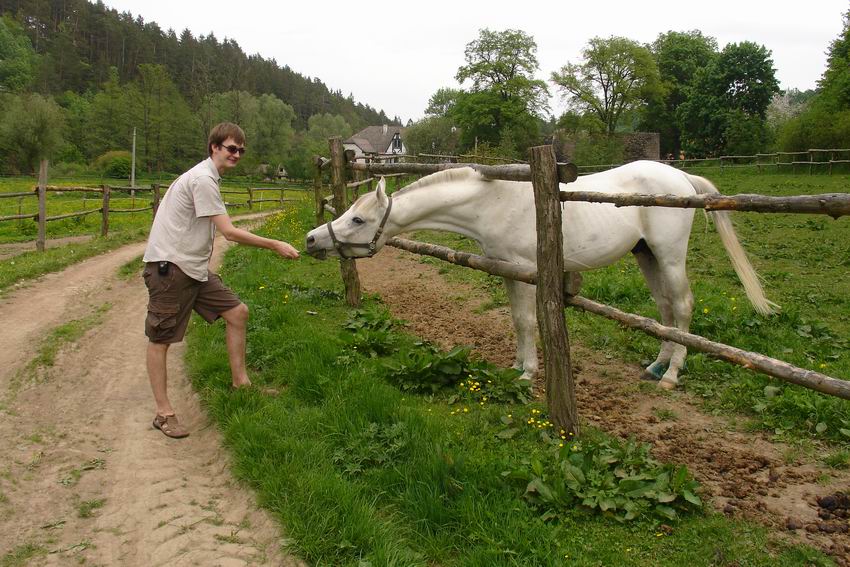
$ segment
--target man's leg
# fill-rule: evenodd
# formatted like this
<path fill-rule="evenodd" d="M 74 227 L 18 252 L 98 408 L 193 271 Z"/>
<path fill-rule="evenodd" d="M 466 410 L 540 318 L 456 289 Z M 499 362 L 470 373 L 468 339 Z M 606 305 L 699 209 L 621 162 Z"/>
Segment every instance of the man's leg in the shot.
<path fill-rule="evenodd" d="M 157 414 L 163 416 L 173 415 L 175 413 L 171 405 L 167 395 L 167 353 L 170 345 L 166 343 L 158 343 L 148 342 L 146 361 L 150 383 L 155 400 Z"/>
<path fill-rule="evenodd" d="M 240 303 L 239 305 L 221 313 L 221 317 L 226 320 L 226 342 L 232 376 L 232 383 L 234 387 L 244 387 L 251 384 L 246 367 L 246 335 L 249 312 L 247 305 Z"/>

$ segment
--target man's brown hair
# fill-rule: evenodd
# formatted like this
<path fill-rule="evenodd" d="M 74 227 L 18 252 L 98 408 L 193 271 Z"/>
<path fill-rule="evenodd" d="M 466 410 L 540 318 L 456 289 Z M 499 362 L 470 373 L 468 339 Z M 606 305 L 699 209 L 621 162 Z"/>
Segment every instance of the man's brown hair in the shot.
<path fill-rule="evenodd" d="M 244 146 L 246 142 L 244 131 L 236 124 L 229 122 L 223 122 L 214 126 L 210 132 L 208 140 L 208 152 L 211 157 L 213 145 L 220 146 L 226 139 L 231 138 L 238 144 Z"/>

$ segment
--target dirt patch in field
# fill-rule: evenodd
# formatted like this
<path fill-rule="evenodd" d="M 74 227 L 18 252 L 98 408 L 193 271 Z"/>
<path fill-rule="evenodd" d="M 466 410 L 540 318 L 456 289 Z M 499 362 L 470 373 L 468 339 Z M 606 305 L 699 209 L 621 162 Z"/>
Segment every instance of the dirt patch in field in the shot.
<path fill-rule="evenodd" d="M 842 508 L 842 492 L 850 488 L 850 473 L 833 470 L 781 443 L 773 442 L 764 435 L 739 431 L 732 418 L 707 415 L 700 411 L 698 401 L 680 391 L 669 393 L 640 385 L 640 368 L 607 358 L 604 354 L 573 344 L 572 357 L 581 417 L 588 423 L 624 438 L 631 437 L 652 444 L 654 456 L 664 461 L 686 464 L 703 486 L 703 497 L 724 514 L 755 520 L 784 535 L 809 543 L 832 555 L 839 565 L 850 565 L 850 540 L 846 508 Z M 510 366 L 514 361 L 515 337 L 508 308 L 481 310 L 490 297 L 469 285 L 448 282 L 433 266 L 419 262 L 420 257 L 388 247 L 372 259 L 357 261 L 364 291 L 378 293 L 395 317 L 405 320 L 411 333 L 449 349 L 459 344 L 470 345 L 486 359 L 501 366 Z"/>

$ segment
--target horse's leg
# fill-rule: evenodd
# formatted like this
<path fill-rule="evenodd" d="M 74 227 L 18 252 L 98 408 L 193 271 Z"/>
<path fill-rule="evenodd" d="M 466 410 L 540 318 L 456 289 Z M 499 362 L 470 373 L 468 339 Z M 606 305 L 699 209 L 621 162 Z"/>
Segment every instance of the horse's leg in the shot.
<path fill-rule="evenodd" d="M 636 260 L 659 310 L 662 324 L 666 326 L 673 326 L 675 322 L 672 305 L 669 296 L 665 293 L 664 284 L 657 260 L 645 243 L 641 242 L 633 251 Z M 658 355 L 654 362 L 647 367 L 641 377 L 650 380 L 659 380 L 668 368 L 675 344 L 668 341 L 663 341 Z"/>
<path fill-rule="evenodd" d="M 512 280 L 504 279 L 511 307 L 511 313 L 517 339 L 517 345 L 516 358 L 514 367 L 523 370 L 522 379 L 533 381 L 538 371 L 536 340 L 537 323 L 536 318 L 536 293 L 535 286 Z"/>
<path fill-rule="evenodd" d="M 688 332 L 693 313 L 693 298 L 686 272 L 684 256 L 683 254 L 680 261 L 659 262 L 660 268 L 666 291 L 671 303 L 676 326 L 681 331 Z M 668 368 L 658 384 L 665 389 L 673 389 L 678 383 L 678 374 L 683 365 L 687 351 L 685 346 L 673 343 L 673 351 Z"/>

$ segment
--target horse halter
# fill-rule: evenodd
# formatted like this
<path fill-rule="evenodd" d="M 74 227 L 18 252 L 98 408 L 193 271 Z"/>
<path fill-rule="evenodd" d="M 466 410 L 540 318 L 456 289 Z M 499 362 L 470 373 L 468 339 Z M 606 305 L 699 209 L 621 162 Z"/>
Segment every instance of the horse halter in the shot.
<path fill-rule="evenodd" d="M 343 242 L 338 240 L 332 227 L 332 220 L 326 224 L 334 247 L 342 259 L 354 259 L 361 256 L 349 256 L 344 253 L 342 248 L 345 246 L 352 248 L 367 248 L 367 255 L 364 257 L 371 257 L 375 255 L 377 251 L 376 246 L 377 242 L 382 234 L 392 208 L 392 196 L 388 196 L 388 205 L 374 236 L 370 242 L 366 243 L 359 243 Z"/>

